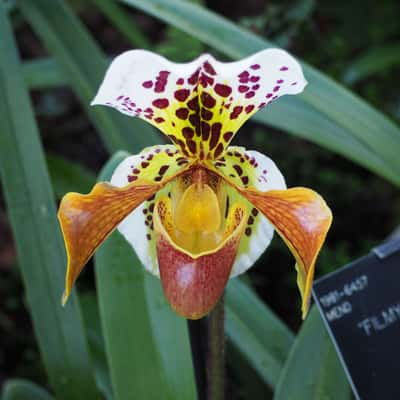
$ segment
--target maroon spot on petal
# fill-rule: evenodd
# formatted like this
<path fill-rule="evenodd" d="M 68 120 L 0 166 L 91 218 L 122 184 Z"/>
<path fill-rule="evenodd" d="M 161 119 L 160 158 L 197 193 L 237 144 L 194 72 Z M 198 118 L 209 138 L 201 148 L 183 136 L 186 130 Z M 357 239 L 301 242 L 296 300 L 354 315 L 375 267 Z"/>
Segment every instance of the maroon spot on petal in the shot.
<path fill-rule="evenodd" d="M 247 83 L 249 82 L 249 78 L 247 77 L 243 77 L 239 79 L 239 82 L 242 83 Z"/>
<path fill-rule="evenodd" d="M 239 85 L 238 90 L 241 93 L 243 93 L 249 90 L 249 87 L 245 85 Z"/>
<path fill-rule="evenodd" d="M 235 164 L 234 166 L 233 164 L 233 167 L 239 176 L 241 176 L 243 174 L 243 170 L 242 169 L 239 165 Z"/>
<path fill-rule="evenodd" d="M 205 109 L 207 108 L 202 108 L 201 111 L 201 115 L 202 119 L 206 120 L 207 121 L 211 120 L 213 116 L 213 113 L 209 110 Z"/>
<path fill-rule="evenodd" d="M 149 107 L 145 109 L 144 112 L 152 114 L 153 113 L 154 113 L 153 109 Z"/>
<path fill-rule="evenodd" d="M 200 70 L 200 68 L 198 68 L 188 79 L 188 83 L 192 85 L 195 85 L 198 81 Z"/>
<path fill-rule="evenodd" d="M 151 235 L 147 233 L 146 235 L 146 239 L 150 241 L 151 239 Z"/>
<path fill-rule="evenodd" d="M 165 78 L 169 76 L 168 75 L 171 73 L 168 71 L 162 70 L 164 71 L 160 71 L 159 73 L 159 77 L 161 78 Z"/>
<path fill-rule="evenodd" d="M 201 129 L 202 139 L 205 141 L 207 141 L 209 137 L 210 131 L 210 126 L 207 122 L 203 121 L 201 121 Z"/>
<path fill-rule="evenodd" d="M 250 66 L 251 69 L 256 70 L 260 69 L 260 65 L 258 64 L 254 64 Z"/>
<path fill-rule="evenodd" d="M 186 120 L 188 116 L 189 112 L 190 111 L 186 108 L 178 108 L 175 113 L 178 118 L 184 120 Z"/>
<path fill-rule="evenodd" d="M 153 82 L 149 80 L 150 81 L 146 81 L 142 83 L 142 86 L 145 88 L 151 88 L 153 86 Z"/>
<path fill-rule="evenodd" d="M 157 123 L 161 123 L 165 121 L 164 118 L 160 117 L 158 117 L 153 120 Z"/>
<path fill-rule="evenodd" d="M 233 132 L 229 131 L 225 133 L 224 133 L 223 137 L 226 142 L 228 142 L 232 137 L 233 136 Z"/>
<path fill-rule="evenodd" d="M 149 162 L 145 161 L 144 160 L 141 164 L 142 169 L 143 168 L 146 168 L 150 165 Z"/>
<path fill-rule="evenodd" d="M 209 144 L 209 146 L 210 150 L 211 150 L 216 147 L 217 144 L 219 140 L 221 131 L 222 124 L 218 122 L 216 123 L 214 123 L 211 128 L 211 138 Z"/>
<path fill-rule="evenodd" d="M 297 85 L 297 82 L 294 82 L 290 85 L 293 86 Z"/>
<path fill-rule="evenodd" d="M 162 176 L 158 176 L 154 178 L 154 181 L 158 182 L 162 180 Z"/>
<path fill-rule="evenodd" d="M 203 65 L 204 70 L 209 74 L 212 75 L 216 75 L 216 72 L 212 66 L 207 60 Z"/>
<path fill-rule="evenodd" d="M 252 110 L 253 110 L 255 106 L 252 104 L 250 104 L 246 106 L 245 111 L 248 115 Z"/>
<path fill-rule="evenodd" d="M 152 102 L 153 106 L 154 106 L 160 109 L 164 109 L 164 108 L 168 107 L 169 103 L 169 100 L 165 98 L 160 98 L 162 99 L 156 99 Z"/>
<path fill-rule="evenodd" d="M 136 103 L 132 102 L 129 103 L 129 104 L 131 107 L 135 107 L 136 105 Z"/>
<path fill-rule="evenodd" d="M 280 71 L 287 71 L 288 69 L 288 67 L 286 66 L 282 66 L 280 69 Z"/>
<path fill-rule="evenodd" d="M 266 96 L 266 98 L 270 98 L 274 95 L 272 93 L 268 93 Z"/>
<path fill-rule="evenodd" d="M 169 168 L 169 165 L 164 165 L 162 166 L 161 166 L 158 172 L 158 174 L 162 176 L 163 175 L 164 175 Z"/>
<path fill-rule="evenodd" d="M 132 171 L 133 174 L 139 174 L 140 172 L 141 171 L 137 168 L 134 168 Z"/>
<path fill-rule="evenodd" d="M 153 213 L 152 212 L 154 211 L 154 207 L 155 207 L 154 203 L 151 203 L 149 206 L 149 212 Z"/>
<path fill-rule="evenodd" d="M 199 111 L 199 105 L 197 95 L 187 102 L 187 106 L 192 110 L 195 111 Z"/>
<path fill-rule="evenodd" d="M 260 77 L 258 76 L 251 76 L 250 79 L 251 82 L 254 83 L 258 82 L 260 79 Z"/>
<path fill-rule="evenodd" d="M 179 78 L 176 82 L 177 85 L 182 85 L 184 83 L 184 79 L 183 78 Z"/>
<path fill-rule="evenodd" d="M 246 78 L 250 76 L 248 75 L 250 75 L 248 71 L 244 70 L 246 71 L 241 72 L 238 76 L 240 78 Z"/>
<path fill-rule="evenodd" d="M 200 131 L 200 119 L 199 115 L 195 114 L 191 114 L 189 117 L 189 120 L 192 125 L 193 126 L 195 127 L 196 135 L 199 136 L 200 136 L 201 132 Z"/>
<path fill-rule="evenodd" d="M 219 143 L 214 152 L 214 157 L 215 159 L 219 157 L 222 153 L 224 149 L 224 147 L 222 143 Z"/>
<path fill-rule="evenodd" d="M 247 236 L 251 236 L 252 232 L 252 229 L 249 227 L 248 226 L 245 230 L 246 237 Z"/>
<path fill-rule="evenodd" d="M 138 179 L 138 176 L 132 176 L 130 175 L 127 177 L 128 181 L 128 182 L 132 182 Z"/>
<path fill-rule="evenodd" d="M 190 152 L 193 154 L 197 153 L 196 152 L 197 146 L 196 147 L 196 142 L 192 140 L 187 140 L 187 142 L 186 142 Z"/>
<path fill-rule="evenodd" d="M 253 216 L 249 216 L 247 223 L 248 221 L 248 225 L 252 225 L 254 222 L 254 217 Z"/>
<path fill-rule="evenodd" d="M 273 92 L 275 92 L 279 91 L 280 87 L 281 86 L 276 86 L 273 88 Z"/>
<path fill-rule="evenodd" d="M 154 155 L 153 154 L 149 154 L 146 159 L 148 160 L 146 161 L 151 161 L 153 159 Z"/>
<path fill-rule="evenodd" d="M 241 106 L 236 106 L 232 109 L 234 110 L 230 113 L 230 119 L 234 119 L 238 118 L 238 117 L 242 111 L 243 109 L 243 107 Z"/>
<path fill-rule="evenodd" d="M 117 101 L 121 100 L 124 96 L 122 95 L 118 96 L 116 99 Z"/>
<path fill-rule="evenodd" d="M 146 215 L 148 211 L 147 208 L 144 208 L 143 210 L 143 214 L 145 214 Z"/>
<path fill-rule="evenodd" d="M 192 128 L 188 127 L 184 127 L 182 130 L 182 132 L 183 136 L 187 139 L 189 139 L 193 138 L 194 134 L 194 130 Z"/>
<path fill-rule="evenodd" d="M 208 108 L 212 108 L 215 106 L 216 102 L 216 100 L 210 94 L 206 92 L 202 92 L 201 95 L 201 101 L 204 106 Z"/>
<path fill-rule="evenodd" d="M 278 98 L 279 97 L 276 95 L 271 98 L 274 100 Z"/>
<path fill-rule="evenodd" d="M 258 108 L 261 108 L 265 106 L 266 104 L 267 103 L 263 102 L 259 104 Z"/>
<path fill-rule="evenodd" d="M 242 175 L 241 180 L 244 185 L 247 185 L 249 181 L 249 180 L 248 176 L 243 176 Z"/>
<path fill-rule="evenodd" d="M 227 97 L 231 94 L 232 90 L 233 89 L 229 86 L 222 84 L 217 83 L 214 87 L 215 92 L 219 95 L 223 97 Z"/>
<path fill-rule="evenodd" d="M 276 83 L 281 84 L 285 81 L 282 79 L 280 79 L 276 81 Z"/>
<path fill-rule="evenodd" d="M 250 91 L 245 94 L 245 98 L 251 98 L 255 96 L 255 92 L 254 91 Z"/>
<path fill-rule="evenodd" d="M 207 75 L 203 73 L 200 76 L 199 81 L 201 85 L 205 88 L 209 85 L 212 85 L 214 83 L 214 79 Z"/>
<path fill-rule="evenodd" d="M 258 90 L 260 87 L 260 85 L 258 84 L 254 85 L 252 87 L 253 90 Z"/>
<path fill-rule="evenodd" d="M 176 91 L 175 90 L 174 96 L 177 100 L 182 102 L 186 100 L 189 96 L 190 94 L 190 90 L 186 89 L 180 89 Z"/>

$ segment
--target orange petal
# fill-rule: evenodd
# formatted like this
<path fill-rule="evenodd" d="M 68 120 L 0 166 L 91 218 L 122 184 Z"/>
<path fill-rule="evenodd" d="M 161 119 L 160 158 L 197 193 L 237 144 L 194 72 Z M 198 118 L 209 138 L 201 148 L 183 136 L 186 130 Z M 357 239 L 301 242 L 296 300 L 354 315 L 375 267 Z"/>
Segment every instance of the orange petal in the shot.
<path fill-rule="evenodd" d="M 122 188 L 118 188 L 106 183 L 97 183 L 90 193 L 86 195 L 75 193 L 69 193 L 62 199 L 59 210 L 58 215 L 67 251 L 68 265 L 65 290 L 62 301 L 64 305 L 70 294 L 72 286 L 86 263 L 98 247 L 125 217 L 144 201 L 158 191 L 164 185 L 134 182 Z"/>
<path fill-rule="evenodd" d="M 163 198 L 157 202 L 154 214 L 154 223 L 157 245 L 157 254 L 161 279 L 164 292 L 172 308 L 180 315 L 189 319 L 198 319 L 207 314 L 215 305 L 223 293 L 233 265 L 247 219 L 245 209 L 238 204 L 233 205 L 227 219 L 225 227 L 224 238 L 217 248 L 197 254 L 192 254 L 177 245 L 174 240 L 173 220 L 171 210 L 171 204 L 169 198 Z"/>
<path fill-rule="evenodd" d="M 309 307 L 310 297 L 316 259 L 331 224 L 332 218 L 331 211 L 321 196 L 307 188 L 298 187 L 285 190 L 276 190 L 265 192 L 239 189 L 242 195 L 257 207 L 268 219 L 274 226 L 293 254 L 296 260 L 296 267 L 298 274 L 297 282 L 302 296 L 302 315 L 304 319 Z"/>

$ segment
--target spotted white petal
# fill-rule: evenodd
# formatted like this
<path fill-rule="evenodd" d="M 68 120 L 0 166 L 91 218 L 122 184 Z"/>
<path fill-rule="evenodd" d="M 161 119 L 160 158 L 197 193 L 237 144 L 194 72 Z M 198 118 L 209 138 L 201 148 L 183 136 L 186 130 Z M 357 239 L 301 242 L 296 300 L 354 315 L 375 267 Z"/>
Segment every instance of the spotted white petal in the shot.
<path fill-rule="evenodd" d="M 277 49 L 266 49 L 238 62 L 225 63 L 215 60 L 210 54 L 205 54 L 190 63 L 177 64 L 151 52 L 142 50 L 134 50 L 126 52 L 116 58 L 109 67 L 104 80 L 92 104 L 98 104 L 110 106 L 129 116 L 137 116 L 156 126 L 167 135 L 185 156 L 203 159 L 216 159 L 221 156 L 241 125 L 258 110 L 285 94 L 296 94 L 301 93 L 307 83 L 298 62 L 285 51 Z"/>
<path fill-rule="evenodd" d="M 172 145 L 159 145 L 144 149 L 141 153 L 128 157 L 118 165 L 111 179 L 111 184 L 120 187 L 125 187 L 128 183 L 140 178 L 156 182 L 161 182 L 165 179 L 170 178 L 189 165 L 189 161 L 179 153 L 178 149 Z M 130 214 L 118 225 L 118 229 L 125 238 L 131 245 L 145 268 L 158 277 L 159 274 L 155 245 L 153 219 L 153 214 L 154 206 L 158 196 L 163 195 L 168 191 L 168 183 L 167 186 L 161 190 L 148 200 L 143 203 Z"/>
<path fill-rule="evenodd" d="M 235 185 L 246 188 L 252 187 L 264 192 L 271 190 L 279 190 L 286 189 L 285 179 L 273 161 L 263 154 L 256 151 L 247 150 L 242 147 L 230 146 L 222 159 L 213 162 L 214 168 Z M 273 236 L 274 229 L 271 223 L 249 202 L 240 195 L 233 187 L 227 188 L 230 202 L 239 201 L 246 204 L 249 216 L 240 245 L 238 253 L 232 270 L 231 277 L 236 276 L 244 272 L 252 266 L 269 245 Z"/>

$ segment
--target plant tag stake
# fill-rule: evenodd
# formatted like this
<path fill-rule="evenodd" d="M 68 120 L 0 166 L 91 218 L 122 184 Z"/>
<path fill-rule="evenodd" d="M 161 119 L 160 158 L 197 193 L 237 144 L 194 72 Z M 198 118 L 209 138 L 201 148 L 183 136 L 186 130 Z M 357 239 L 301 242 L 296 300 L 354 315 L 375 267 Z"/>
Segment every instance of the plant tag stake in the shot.
<path fill-rule="evenodd" d="M 400 239 L 394 239 L 375 248 L 367 255 L 316 281 L 313 287 L 313 295 L 344 367 L 356 398 L 364 400 L 400 400 L 400 243 Z"/>

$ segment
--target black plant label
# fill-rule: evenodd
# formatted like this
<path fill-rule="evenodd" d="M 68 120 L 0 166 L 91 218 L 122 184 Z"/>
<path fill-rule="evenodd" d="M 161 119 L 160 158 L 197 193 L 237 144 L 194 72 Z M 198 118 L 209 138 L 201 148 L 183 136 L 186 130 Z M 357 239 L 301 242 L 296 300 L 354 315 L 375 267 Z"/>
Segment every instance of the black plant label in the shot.
<path fill-rule="evenodd" d="M 400 239 L 394 239 L 375 248 L 367 255 L 316 281 L 313 287 L 313 296 L 340 357 L 356 398 L 364 400 L 400 400 Z"/>

